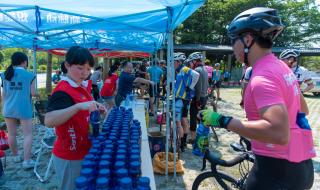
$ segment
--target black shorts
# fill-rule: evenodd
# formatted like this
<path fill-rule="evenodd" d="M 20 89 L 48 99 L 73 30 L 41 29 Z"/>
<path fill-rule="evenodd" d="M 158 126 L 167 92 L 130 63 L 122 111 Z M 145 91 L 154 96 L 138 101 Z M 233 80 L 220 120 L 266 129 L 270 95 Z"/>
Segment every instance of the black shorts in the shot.
<path fill-rule="evenodd" d="M 151 84 L 149 87 L 149 93 L 150 97 L 154 97 L 154 92 L 156 96 L 160 94 L 160 83 L 156 83 L 158 84 L 152 86 Z"/>
<path fill-rule="evenodd" d="M 220 88 L 221 86 L 221 81 L 218 81 L 214 84 L 212 85 L 216 88 Z"/>
<path fill-rule="evenodd" d="M 256 155 L 256 159 L 254 165 L 251 170 L 249 174 L 248 178 L 246 182 L 246 190 L 298 190 L 309 189 L 313 186 L 314 177 L 313 164 L 311 159 L 303 161 L 299 163 L 294 163 L 287 160 L 274 158 L 270 157 Z"/>
<path fill-rule="evenodd" d="M 183 117 L 187 117 L 188 115 L 188 113 L 190 101 L 186 100 L 181 100 L 183 101 L 182 116 Z"/>

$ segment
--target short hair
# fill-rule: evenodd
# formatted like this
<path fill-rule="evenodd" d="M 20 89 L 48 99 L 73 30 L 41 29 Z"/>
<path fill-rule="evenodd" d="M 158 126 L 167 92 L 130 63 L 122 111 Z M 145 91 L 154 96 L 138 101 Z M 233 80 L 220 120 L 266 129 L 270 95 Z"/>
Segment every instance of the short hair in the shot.
<path fill-rule="evenodd" d="M 88 49 L 78 46 L 72 46 L 68 51 L 66 55 L 66 61 L 71 65 L 83 65 L 87 63 L 92 67 L 94 66 L 94 59 L 92 55 Z"/>
<path fill-rule="evenodd" d="M 255 41 L 259 47 L 269 49 L 271 49 L 273 45 L 273 42 L 271 38 L 266 38 L 259 36 L 255 36 L 254 39 L 255 37 Z"/>

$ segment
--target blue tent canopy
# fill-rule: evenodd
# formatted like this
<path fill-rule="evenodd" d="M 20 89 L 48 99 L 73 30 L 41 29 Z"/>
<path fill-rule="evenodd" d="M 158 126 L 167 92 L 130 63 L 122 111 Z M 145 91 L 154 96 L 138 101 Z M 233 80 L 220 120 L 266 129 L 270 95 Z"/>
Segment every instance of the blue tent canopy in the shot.
<path fill-rule="evenodd" d="M 204 0 L 134 0 L 123 0 L 119 1 L 107 0 L 73 1 L 75 0 L 41 0 L 37 1 L 31 0 L 11 0 L 9 4 L 0 4 L 0 45 L 7 47 L 22 47 L 31 48 L 36 43 L 37 47 L 45 49 L 62 48 L 67 48 L 76 44 L 88 47 L 110 48 L 116 50 L 126 49 L 127 50 L 136 50 L 150 52 L 154 52 L 161 48 L 167 32 L 172 31 L 204 3 Z"/>

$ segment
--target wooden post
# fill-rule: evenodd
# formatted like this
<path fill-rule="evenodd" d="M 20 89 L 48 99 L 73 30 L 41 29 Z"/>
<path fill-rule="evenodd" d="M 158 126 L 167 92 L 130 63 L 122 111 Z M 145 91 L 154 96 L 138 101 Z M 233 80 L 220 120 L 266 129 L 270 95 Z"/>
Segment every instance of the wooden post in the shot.
<path fill-rule="evenodd" d="M 109 71 L 110 67 L 110 59 L 106 57 L 103 59 L 103 80 L 105 80 Z"/>

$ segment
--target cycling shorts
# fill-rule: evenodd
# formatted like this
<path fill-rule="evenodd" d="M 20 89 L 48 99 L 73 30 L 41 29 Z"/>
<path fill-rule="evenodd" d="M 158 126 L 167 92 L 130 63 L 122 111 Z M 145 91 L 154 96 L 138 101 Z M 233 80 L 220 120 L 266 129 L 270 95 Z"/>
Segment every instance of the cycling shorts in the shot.
<path fill-rule="evenodd" d="M 314 179 L 313 164 L 311 159 L 306 160 L 298 163 L 291 162 L 287 160 L 263 156 L 255 155 L 256 157 L 255 162 L 249 174 L 248 178 L 246 182 L 246 190 L 298 190 L 309 189 L 312 187 Z"/>

